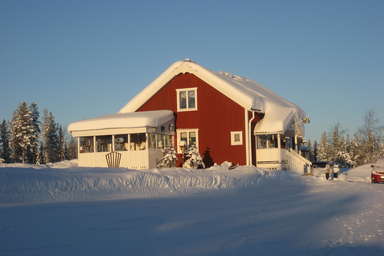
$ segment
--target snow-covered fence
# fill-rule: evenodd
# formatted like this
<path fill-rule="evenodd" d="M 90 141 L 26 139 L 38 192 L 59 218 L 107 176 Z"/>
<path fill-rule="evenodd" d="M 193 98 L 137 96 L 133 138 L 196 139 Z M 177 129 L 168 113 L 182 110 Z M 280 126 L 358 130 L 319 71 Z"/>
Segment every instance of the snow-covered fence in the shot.
<path fill-rule="evenodd" d="M 307 159 L 302 156 L 293 150 L 291 151 L 284 149 L 282 149 L 282 158 L 286 169 L 296 172 L 300 174 L 304 174 L 310 172 L 310 170 L 312 163 Z"/>

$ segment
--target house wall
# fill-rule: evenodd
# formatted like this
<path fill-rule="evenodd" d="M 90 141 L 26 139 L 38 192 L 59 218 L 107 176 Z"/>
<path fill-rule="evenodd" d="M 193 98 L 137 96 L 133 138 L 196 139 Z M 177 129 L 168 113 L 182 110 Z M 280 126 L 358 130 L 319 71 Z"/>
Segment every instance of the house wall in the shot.
<path fill-rule="evenodd" d="M 171 80 L 136 111 L 164 110 L 167 109 L 175 112 L 175 123 L 176 129 L 199 128 L 199 150 L 202 157 L 208 150 L 210 156 L 214 162 L 219 164 L 224 161 L 228 161 L 242 165 L 246 164 L 246 152 L 245 115 L 244 108 L 230 99 L 194 75 L 189 73 L 184 73 L 176 76 Z M 177 104 L 176 89 L 187 88 L 193 88 L 197 86 L 197 110 L 193 111 L 177 112 Z M 230 131 L 243 131 L 243 145 L 230 146 Z"/>

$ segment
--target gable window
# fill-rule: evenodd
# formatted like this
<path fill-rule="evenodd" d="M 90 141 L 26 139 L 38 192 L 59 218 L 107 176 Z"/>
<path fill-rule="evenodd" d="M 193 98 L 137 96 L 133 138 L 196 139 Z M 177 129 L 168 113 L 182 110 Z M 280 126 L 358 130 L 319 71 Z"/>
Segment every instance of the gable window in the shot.
<path fill-rule="evenodd" d="M 243 140 L 242 131 L 231 131 L 231 145 L 243 145 Z"/>
<path fill-rule="evenodd" d="M 176 90 L 177 96 L 177 109 L 179 112 L 184 111 L 190 111 L 197 110 L 197 88 L 187 88 L 183 89 L 178 89 Z"/>
<path fill-rule="evenodd" d="M 182 153 L 186 151 L 191 145 L 195 145 L 198 150 L 198 129 L 177 129 L 177 149 L 178 153 Z"/>

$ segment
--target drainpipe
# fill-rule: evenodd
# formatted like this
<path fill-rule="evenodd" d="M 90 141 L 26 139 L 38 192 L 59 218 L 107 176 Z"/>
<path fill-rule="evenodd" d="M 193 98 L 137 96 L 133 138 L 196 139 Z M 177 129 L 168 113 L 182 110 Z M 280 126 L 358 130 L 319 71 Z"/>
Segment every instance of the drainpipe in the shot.
<path fill-rule="evenodd" d="M 252 122 L 255 118 L 255 112 L 251 110 L 252 112 L 252 116 L 250 120 L 248 122 L 248 146 L 249 158 L 249 162 L 251 166 L 252 164 L 253 157 L 252 150 L 252 139 L 251 141 L 253 131 L 251 131 Z"/>

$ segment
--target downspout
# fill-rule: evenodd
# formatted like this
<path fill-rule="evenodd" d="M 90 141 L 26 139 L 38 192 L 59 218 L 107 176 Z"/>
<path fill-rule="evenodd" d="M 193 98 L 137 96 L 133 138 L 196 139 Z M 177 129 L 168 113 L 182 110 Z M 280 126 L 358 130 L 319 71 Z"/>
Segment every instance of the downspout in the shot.
<path fill-rule="evenodd" d="M 251 138 L 252 138 L 253 131 L 251 131 L 252 125 L 252 123 L 255 118 L 255 112 L 251 110 L 252 114 L 252 116 L 250 120 L 249 118 L 248 125 L 248 146 L 249 158 L 249 162 L 251 166 L 252 164 L 253 157 L 252 150 L 252 142 Z"/>

